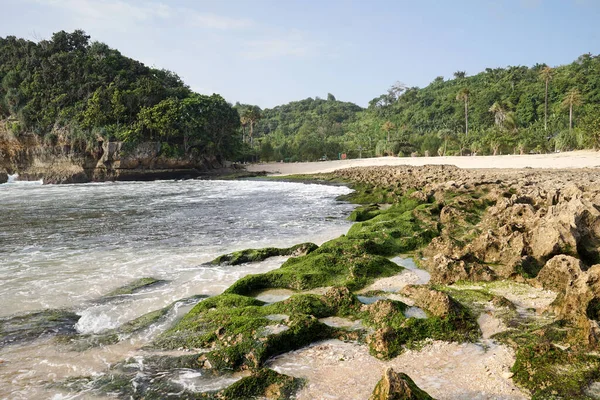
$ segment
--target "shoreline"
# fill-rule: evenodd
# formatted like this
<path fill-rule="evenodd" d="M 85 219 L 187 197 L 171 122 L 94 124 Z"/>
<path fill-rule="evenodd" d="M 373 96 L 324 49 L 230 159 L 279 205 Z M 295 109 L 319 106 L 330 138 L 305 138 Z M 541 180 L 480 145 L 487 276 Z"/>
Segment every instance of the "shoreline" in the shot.
<path fill-rule="evenodd" d="M 556 391 L 569 397 L 583 393 L 591 382 L 600 381 L 600 357 L 588 354 L 597 348 L 592 312 L 600 301 L 591 285 L 600 279 L 600 267 L 592 266 L 600 252 L 589 247 L 600 243 L 592 228 L 600 215 L 596 202 L 600 197 L 600 181 L 593 170 L 486 169 L 473 171 L 450 167 L 377 166 L 363 169 L 344 169 L 319 179 L 348 182 L 357 189 L 348 233 L 289 259 L 279 269 L 238 279 L 222 294 L 205 299 L 153 343 L 155 347 L 164 351 L 188 349 L 189 356 L 147 361 L 149 368 L 174 368 L 169 365 L 220 374 L 227 370 L 247 374 L 243 379 L 218 392 L 226 399 L 234 399 L 252 392 L 252 396 L 262 396 L 272 392 L 309 398 L 322 393 L 319 385 L 335 389 L 349 378 L 358 383 L 364 396 L 374 388 L 377 372 L 364 381 L 360 368 L 369 362 L 373 369 L 391 366 L 409 374 L 422 388 L 441 399 L 456 400 L 469 393 L 480 398 L 511 399 L 545 395 Z M 431 276 L 431 282 L 395 287 L 393 281 L 405 270 L 389 260 L 396 254 L 415 254 Z M 285 364 L 290 356 L 304 358 L 323 373 L 310 377 L 284 369 L 271 369 L 274 358 Z M 322 322 L 330 318 L 359 322 L 364 329 L 352 330 Z M 290 296 L 265 303 L 259 294 L 271 290 L 288 291 Z M 134 383 L 131 371 L 110 369 L 115 378 Z M 428 316 L 422 320 L 405 314 L 407 307 L 418 307 Z M 476 379 L 464 379 L 471 362 L 481 364 Z M 490 343 L 504 354 L 501 362 L 487 352 Z M 159 382 L 146 388 L 151 391 L 174 390 Z M 556 368 L 575 359 L 572 370 L 564 371 Z M 564 220 L 576 224 L 567 231 L 562 230 Z M 454 386 L 451 393 L 438 387 L 441 383 Z M 413 369 L 421 357 L 425 368 Z M 332 368 L 346 371 L 341 375 L 328 372 Z M 357 296 L 373 298 L 375 302 L 364 302 Z M 126 395 L 130 384 L 118 388 Z M 457 352 L 463 352 L 463 359 L 456 361 Z M 347 341 L 354 342 L 353 348 L 344 347 Z M 97 381 L 96 390 L 107 390 Z M 308 386 L 299 390 L 305 378 Z"/>
<path fill-rule="evenodd" d="M 437 165 L 453 165 L 462 169 L 562 169 L 585 168 L 600 168 L 600 152 L 586 150 L 569 152 L 548 154 L 528 155 L 467 156 L 425 157 L 386 157 L 309 162 L 287 163 L 276 162 L 246 165 L 246 169 L 250 172 L 266 172 L 273 175 L 283 176 L 287 175 L 304 174 L 329 173 L 341 169 L 357 167 L 380 166 L 414 166 Z"/>

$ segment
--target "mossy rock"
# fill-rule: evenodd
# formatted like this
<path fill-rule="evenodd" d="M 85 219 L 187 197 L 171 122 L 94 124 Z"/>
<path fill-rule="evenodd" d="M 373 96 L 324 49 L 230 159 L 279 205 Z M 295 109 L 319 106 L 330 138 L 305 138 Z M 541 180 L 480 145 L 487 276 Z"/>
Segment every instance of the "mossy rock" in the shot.
<path fill-rule="evenodd" d="M 404 269 L 385 257 L 370 254 L 371 242 L 363 240 L 355 240 L 343 236 L 326 243 L 308 255 L 289 259 L 278 269 L 263 274 L 249 275 L 235 282 L 226 292 L 244 295 L 248 295 L 269 288 L 285 288 L 295 290 L 307 290 L 320 287 L 335 286 L 345 286 L 353 290 L 360 289 L 377 277 L 391 276 L 400 272 Z"/>
<path fill-rule="evenodd" d="M 244 378 L 218 393 L 219 398 L 225 400 L 250 399 L 253 398 L 265 398 L 275 400 L 283 400 L 292 398 L 295 392 L 303 386 L 304 380 L 277 373 L 270 369 L 265 368 L 257 371 L 250 376 Z"/>
<path fill-rule="evenodd" d="M 76 333 L 75 325 L 78 321 L 80 316 L 70 311 L 62 310 L 45 310 L 7 318 L 0 319 L 0 347 L 7 345 L 32 341 L 42 336 L 71 335 Z"/>
<path fill-rule="evenodd" d="M 273 248 L 273 247 L 258 249 L 248 249 L 219 256 L 210 262 L 211 264 L 218 265 L 236 265 L 253 262 L 259 262 L 271 257 L 282 256 L 296 256 L 305 255 L 310 253 L 318 248 L 318 246 L 312 243 L 303 243 L 287 248 Z"/>
<path fill-rule="evenodd" d="M 347 219 L 354 222 L 360 222 L 365 221 L 371 219 L 380 214 L 380 207 L 376 204 L 369 204 L 371 205 L 359 206 L 353 211 Z"/>
<path fill-rule="evenodd" d="M 403 311 L 408 307 L 404 303 L 391 300 L 380 300 L 363 308 L 361 315 L 364 324 L 377 330 L 366 338 L 371 354 L 380 359 L 389 359 L 398 355 L 407 347 L 413 347 L 424 340 L 429 339 L 460 342 L 477 340 L 481 334 L 475 317 L 464 307 L 457 302 L 453 302 L 449 312 L 443 316 L 437 316 L 425 309 L 428 315 L 427 319 L 407 318 Z"/>
<path fill-rule="evenodd" d="M 150 277 L 144 277 L 146 278 L 141 278 L 121 287 L 114 290 L 104 297 L 112 297 L 124 295 L 128 295 L 133 294 L 145 289 L 162 284 L 166 283 L 167 281 L 154 278 Z"/>
<path fill-rule="evenodd" d="M 70 346 L 71 350 L 78 351 L 83 351 L 94 347 L 115 344 L 134 334 L 142 331 L 157 323 L 164 321 L 168 313 L 179 303 L 190 304 L 201 300 L 208 296 L 203 295 L 198 295 L 173 302 L 167 307 L 149 312 L 123 324 L 117 328 L 108 330 L 102 333 L 94 334 L 81 335 L 74 333 L 58 337 L 59 342 Z"/>
<path fill-rule="evenodd" d="M 528 326 L 523 324 L 516 329 L 503 332 L 494 336 L 494 338 L 513 347 L 516 353 L 516 359 L 512 369 L 514 382 L 530 391 L 533 399 L 589 399 L 585 392 L 589 384 L 600 379 L 600 357 L 597 355 L 568 342 L 571 332 L 574 328 L 565 321 L 556 321 L 539 327 L 535 324 Z"/>
<path fill-rule="evenodd" d="M 397 373 L 390 368 L 387 368 L 382 378 L 377 384 L 368 400 L 434 400 L 431 396 L 417 386 L 413 380 L 407 375 L 403 373 Z"/>

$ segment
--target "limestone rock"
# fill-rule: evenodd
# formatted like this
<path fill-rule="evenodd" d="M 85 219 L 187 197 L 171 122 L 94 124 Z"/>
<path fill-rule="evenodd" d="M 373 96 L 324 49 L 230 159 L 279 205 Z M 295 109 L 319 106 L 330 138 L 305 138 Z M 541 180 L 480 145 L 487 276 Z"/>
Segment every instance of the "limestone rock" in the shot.
<path fill-rule="evenodd" d="M 419 388 L 409 376 L 403 373 L 397 373 L 391 368 L 387 368 L 382 378 L 377 384 L 368 400 L 423 400 L 434 399 L 424 391 Z"/>
<path fill-rule="evenodd" d="M 451 312 L 457 308 L 457 306 L 453 299 L 445 293 L 431 289 L 425 286 L 408 285 L 400 292 L 404 295 L 414 300 L 415 306 L 425 309 L 435 316 L 444 318 L 448 316 Z"/>
<path fill-rule="evenodd" d="M 538 274 L 537 279 L 545 289 L 552 290 L 560 293 L 565 291 L 583 274 L 581 261 L 571 256 L 563 255 L 557 255 L 547 262 Z"/>

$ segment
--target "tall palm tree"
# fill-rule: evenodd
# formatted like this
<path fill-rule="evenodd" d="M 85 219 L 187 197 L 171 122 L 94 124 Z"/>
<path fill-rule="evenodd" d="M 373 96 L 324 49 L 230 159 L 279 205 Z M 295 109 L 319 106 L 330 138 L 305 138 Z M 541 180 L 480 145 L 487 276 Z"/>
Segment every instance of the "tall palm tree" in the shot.
<path fill-rule="evenodd" d="M 467 88 L 462 88 L 457 94 L 456 98 L 458 101 L 462 101 L 464 102 L 465 110 L 465 137 L 469 136 L 468 135 L 468 104 L 470 93 L 469 89 Z"/>
<path fill-rule="evenodd" d="M 561 104 L 565 108 L 569 108 L 569 131 L 572 132 L 573 114 L 573 107 L 581 105 L 583 102 L 582 97 L 578 89 L 574 88 L 567 93 Z"/>
<path fill-rule="evenodd" d="M 250 145 L 252 148 L 253 144 L 253 128 L 255 123 L 262 118 L 261 111 L 259 107 L 257 106 L 252 106 L 244 111 L 244 117 L 250 125 L 250 131 L 249 135 Z"/>
<path fill-rule="evenodd" d="M 496 102 L 489 108 L 489 112 L 490 112 L 494 114 L 495 122 L 496 126 L 503 128 L 507 115 L 506 111 L 500 103 Z"/>
<path fill-rule="evenodd" d="M 540 72 L 540 76 L 545 82 L 545 114 L 544 123 L 545 131 L 547 131 L 547 126 L 548 104 L 548 95 L 549 81 L 552 80 L 553 70 L 553 69 L 547 66 L 543 67 Z"/>
<path fill-rule="evenodd" d="M 240 117 L 240 122 L 242 127 L 243 135 L 243 143 L 246 143 L 246 126 L 248 125 L 249 121 L 247 115 L 248 114 L 244 111 Z"/>
<path fill-rule="evenodd" d="M 394 128 L 395 130 L 395 126 L 391 121 L 388 120 L 382 125 L 381 129 L 387 133 L 387 143 L 389 143 L 390 139 L 390 130 L 391 132 Z"/>

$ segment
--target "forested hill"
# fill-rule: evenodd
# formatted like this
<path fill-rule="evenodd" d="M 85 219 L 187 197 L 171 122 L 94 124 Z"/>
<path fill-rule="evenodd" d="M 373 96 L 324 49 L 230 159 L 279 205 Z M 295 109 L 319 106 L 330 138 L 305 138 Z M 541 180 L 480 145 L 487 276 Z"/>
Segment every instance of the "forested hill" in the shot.
<path fill-rule="evenodd" d="M 524 66 L 489 69 L 472 76 L 458 70 L 451 79 L 437 78 L 425 88 L 412 88 L 396 83 L 385 93 L 371 101 L 365 111 L 350 103 L 337 102 L 331 94 L 327 100 L 309 99 L 262 111 L 262 119 L 256 119 L 255 134 L 262 159 L 315 160 L 325 155 L 329 158 L 337 157 L 340 152 L 353 157 L 390 154 L 399 155 L 478 154 L 544 152 L 598 147 L 600 138 L 600 57 L 585 54 L 570 64 L 551 68 L 542 63 L 529 68 Z"/>
<path fill-rule="evenodd" d="M 84 148 L 99 142 L 115 140 L 126 142 L 131 146 L 144 142 L 162 143 L 161 151 L 173 156 L 204 155 L 212 157 L 232 157 L 240 148 L 239 115 L 220 95 L 205 96 L 194 93 L 173 72 L 150 68 L 139 62 L 126 57 L 102 43 L 94 42 L 81 30 L 70 33 L 62 31 L 38 43 L 13 37 L 0 38 L 0 119 L 13 136 L 36 134 L 44 144 L 67 143 L 71 146 L 78 145 Z"/>
<path fill-rule="evenodd" d="M 200 155 L 214 159 L 311 161 L 326 158 L 337 158 L 342 152 L 351 157 L 383 155 L 414 155 L 524 153 L 599 147 L 600 141 L 600 58 L 586 53 L 570 64 L 551 68 L 545 64 L 489 69 L 471 76 L 458 70 L 450 80 L 440 76 L 425 88 L 407 87 L 398 82 L 385 93 L 370 101 L 366 110 L 352 103 L 339 101 L 330 93 L 325 99 L 311 98 L 264 110 L 252 105 L 238 104 L 232 107 L 219 95 L 206 96 L 194 93 L 173 72 L 150 68 L 121 54 L 102 43 L 92 41 L 82 30 L 69 33 L 62 31 L 38 43 L 12 37 L 0 38 L 0 135 L 7 132 L 14 138 L 33 135 L 46 146 L 66 145 L 89 149 L 101 142 L 121 141 L 125 151 L 141 143 L 158 143 L 160 156 L 190 159 Z"/>

